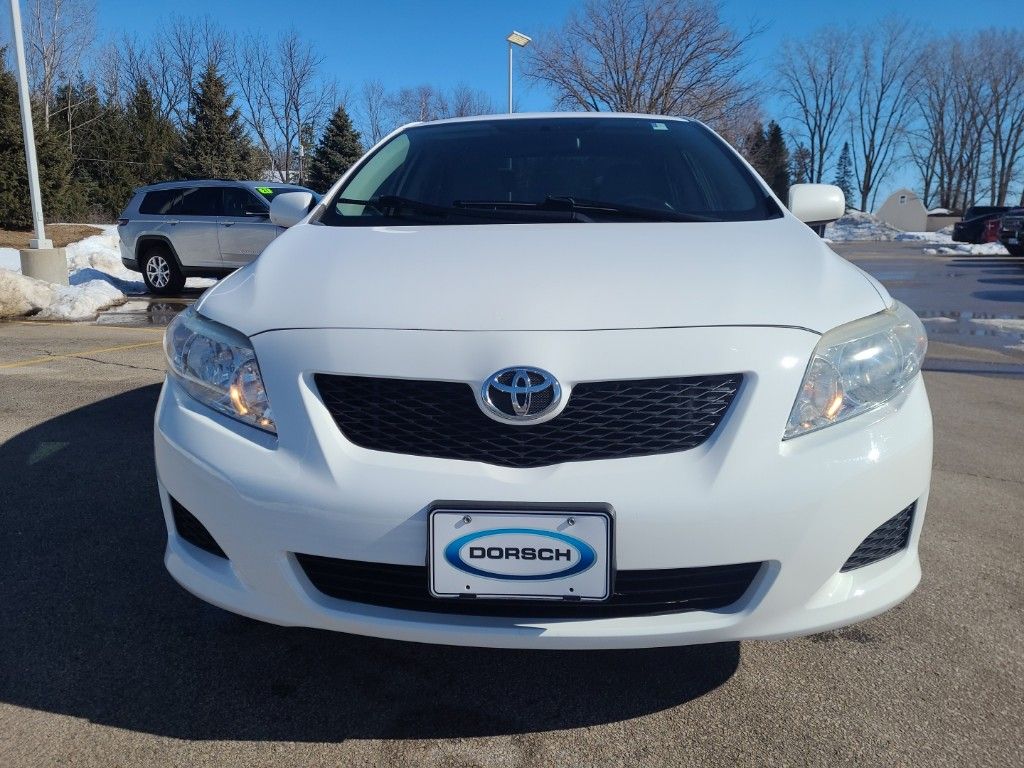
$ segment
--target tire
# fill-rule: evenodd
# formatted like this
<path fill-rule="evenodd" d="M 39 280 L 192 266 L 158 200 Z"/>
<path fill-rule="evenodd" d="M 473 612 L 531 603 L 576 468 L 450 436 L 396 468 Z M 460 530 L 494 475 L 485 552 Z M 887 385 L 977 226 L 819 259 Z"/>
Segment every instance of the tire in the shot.
<path fill-rule="evenodd" d="M 145 284 L 151 293 L 159 295 L 174 295 L 180 293 L 185 283 L 185 278 L 168 247 L 158 243 L 147 247 L 140 260 L 140 266 Z"/>
<path fill-rule="evenodd" d="M 1024 257 L 1024 246 L 1020 245 L 1015 246 L 1009 245 L 1003 245 L 1007 250 L 1011 256 Z"/>

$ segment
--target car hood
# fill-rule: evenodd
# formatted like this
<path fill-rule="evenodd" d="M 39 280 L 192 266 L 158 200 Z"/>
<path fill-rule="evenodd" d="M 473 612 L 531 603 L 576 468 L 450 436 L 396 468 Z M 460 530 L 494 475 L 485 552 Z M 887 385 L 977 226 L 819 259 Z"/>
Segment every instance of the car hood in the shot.
<path fill-rule="evenodd" d="M 285 328 L 359 328 L 475 331 L 492 330 L 580 330 L 733 325 L 790 326 L 822 332 L 850 320 L 881 311 L 890 300 L 882 287 L 829 249 L 810 229 L 789 216 L 768 221 L 727 223 L 530 224 L 390 227 L 339 227 L 310 224 L 295 226 L 273 242 L 254 263 L 230 276 L 204 295 L 198 309 L 204 316 L 250 334 Z"/>

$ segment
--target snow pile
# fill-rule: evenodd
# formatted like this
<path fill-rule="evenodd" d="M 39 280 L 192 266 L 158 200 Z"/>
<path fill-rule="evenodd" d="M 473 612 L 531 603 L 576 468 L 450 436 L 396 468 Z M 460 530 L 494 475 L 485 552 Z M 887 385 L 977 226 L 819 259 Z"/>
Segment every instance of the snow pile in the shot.
<path fill-rule="evenodd" d="M 1005 247 L 998 242 L 994 243 L 975 244 L 963 243 L 952 243 L 936 248 L 925 248 L 923 253 L 934 255 L 969 255 L 992 256 L 1004 256 L 1009 255 Z"/>
<path fill-rule="evenodd" d="M 6 248 L 0 249 L 0 318 L 33 314 L 41 318 L 69 320 L 84 320 L 93 318 L 100 310 L 123 303 L 128 295 L 145 293 L 145 286 L 138 274 L 125 269 L 121 264 L 116 227 L 103 225 L 101 233 L 71 244 L 66 247 L 69 270 L 69 287 L 48 283 L 21 275 L 20 255 L 16 249 Z"/>
<path fill-rule="evenodd" d="M 140 274 L 124 267 L 121 261 L 116 226 L 104 225 L 102 233 L 68 245 L 66 251 L 69 267 L 71 285 L 75 286 L 84 284 L 92 280 L 102 280 L 109 283 L 123 293 L 130 295 L 144 294 L 147 290 Z"/>
<path fill-rule="evenodd" d="M 824 239 L 836 242 L 859 241 L 880 241 L 919 242 L 933 244 L 951 244 L 952 226 L 933 232 L 905 232 L 887 224 L 872 214 L 858 211 L 849 211 L 846 215 L 826 227 Z"/>
<path fill-rule="evenodd" d="M 147 293 L 140 274 L 127 269 L 121 264 L 118 235 L 115 225 L 99 225 L 102 232 L 66 246 L 70 286 L 60 286 L 39 281 L 22 276 L 19 251 L 12 248 L 0 248 L 0 318 L 13 317 L 37 313 L 36 317 L 69 320 L 86 320 L 94 318 L 99 311 L 126 302 L 127 296 Z M 216 280 L 203 278 L 188 278 L 186 285 L 194 288 L 211 286 Z"/>
<path fill-rule="evenodd" d="M 33 314 L 40 318 L 67 320 L 79 320 L 94 317 L 99 310 L 125 301 L 125 294 L 105 280 L 99 279 L 88 280 L 72 286 L 63 286 L 24 276 L 17 272 L 0 268 L 0 317 L 9 317 Z"/>
<path fill-rule="evenodd" d="M 899 230 L 883 222 L 872 214 L 858 211 L 849 211 L 843 217 L 825 227 L 825 239 L 835 242 L 858 241 L 887 241 L 895 239 L 897 235 L 905 234 Z"/>

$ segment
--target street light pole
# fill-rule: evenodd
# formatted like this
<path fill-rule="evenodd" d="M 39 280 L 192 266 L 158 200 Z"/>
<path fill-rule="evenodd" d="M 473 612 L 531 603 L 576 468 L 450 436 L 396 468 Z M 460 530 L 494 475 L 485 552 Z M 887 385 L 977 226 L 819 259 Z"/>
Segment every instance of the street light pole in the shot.
<path fill-rule="evenodd" d="M 10 10 L 11 24 L 15 53 L 22 128 L 26 159 L 28 170 L 28 179 L 35 238 L 30 241 L 30 249 L 52 249 L 52 242 L 45 237 L 45 229 L 40 192 L 33 125 L 27 75 L 19 0 L 10 0 Z"/>
<path fill-rule="evenodd" d="M 525 47 L 531 40 L 531 38 L 517 31 L 514 31 L 506 38 L 509 44 L 508 49 L 508 110 L 509 114 L 513 114 L 513 46 Z"/>

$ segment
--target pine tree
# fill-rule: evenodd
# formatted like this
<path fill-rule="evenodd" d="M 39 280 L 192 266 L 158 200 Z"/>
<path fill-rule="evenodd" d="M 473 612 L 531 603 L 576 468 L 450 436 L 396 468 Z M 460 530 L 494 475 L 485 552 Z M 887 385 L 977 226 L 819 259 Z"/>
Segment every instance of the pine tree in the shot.
<path fill-rule="evenodd" d="M 320 141 L 314 151 L 309 166 L 306 182 L 308 186 L 318 192 L 323 193 L 349 169 L 359 158 L 363 152 L 359 133 L 355 130 L 344 106 L 339 105 L 325 129 Z"/>
<path fill-rule="evenodd" d="M 143 79 L 135 88 L 125 110 L 125 121 L 132 145 L 131 155 L 138 186 L 163 180 L 173 173 L 172 161 L 175 157 L 180 139 L 169 119 L 160 112 L 147 83 Z"/>
<path fill-rule="evenodd" d="M 29 229 L 32 225 L 27 170 L 21 126 L 16 81 L 6 69 L 0 68 L 0 178 L 4 179 L 0 187 L 0 227 L 20 230 Z M 52 130 L 42 129 L 42 120 L 34 120 L 37 130 L 35 135 L 41 193 L 45 213 L 50 220 L 65 218 L 63 207 L 71 185 L 71 158 L 65 142 Z"/>
<path fill-rule="evenodd" d="M 748 162 L 752 165 L 757 172 L 764 177 L 764 163 L 766 147 L 766 139 L 764 127 L 760 121 L 755 121 L 750 131 L 745 138 L 743 142 L 743 153 Z"/>
<path fill-rule="evenodd" d="M 763 176 L 775 194 L 783 201 L 787 201 L 791 178 L 790 169 L 790 157 L 781 126 L 773 120 L 768 125 L 765 138 L 765 172 Z"/>
<path fill-rule="evenodd" d="M 260 175 L 258 158 L 243 127 L 238 110 L 233 108 L 233 98 L 228 92 L 226 82 L 212 62 L 205 71 L 197 87 L 193 90 L 188 122 L 185 128 L 181 146 L 174 159 L 173 166 L 177 175 L 185 179 L 216 178 L 251 179 Z"/>
<path fill-rule="evenodd" d="M 849 143 L 844 142 L 836 167 L 836 176 L 832 183 L 843 191 L 848 207 L 853 195 L 853 174 Z"/>
<path fill-rule="evenodd" d="M 792 184 L 807 183 L 810 176 L 809 169 L 812 160 L 810 150 L 800 142 L 793 152 L 790 159 Z"/>
<path fill-rule="evenodd" d="M 790 184 L 790 158 L 782 130 L 779 124 L 773 120 L 766 128 L 757 122 L 744 143 L 746 158 L 781 200 L 786 201 Z"/>

